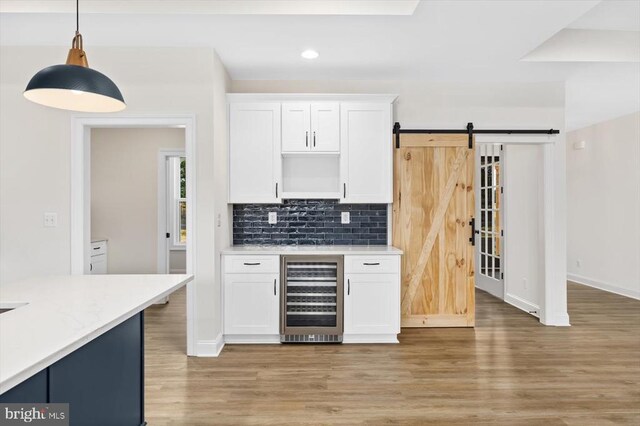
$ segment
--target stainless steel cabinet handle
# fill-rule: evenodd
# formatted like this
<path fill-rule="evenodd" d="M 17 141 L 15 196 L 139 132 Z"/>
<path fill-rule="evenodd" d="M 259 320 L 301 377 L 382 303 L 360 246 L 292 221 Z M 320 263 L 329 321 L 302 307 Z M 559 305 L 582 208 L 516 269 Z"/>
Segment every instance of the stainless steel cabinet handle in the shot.
<path fill-rule="evenodd" d="M 259 262 L 252 263 L 250 262 L 244 262 L 244 265 L 249 266 L 256 266 L 262 264 Z"/>
<path fill-rule="evenodd" d="M 346 198 L 346 183 L 343 183 L 343 198 Z"/>
<path fill-rule="evenodd" d="M 94 247 L 93 250 L 98 250 L 102 247 Z"/>
<path fill-rule="evenodd" d="M 278 184 L 276 181 L 275 188 L 275 197 L 278 198 Z"/>
<path fill-rule="evenodd" d="M 346 294 L 350 295 L 350 279 L 346 280 L 348 281 L 348 293 Z"/>
<path fill-rule="evenodd" d="M 274 296 L 277 295 L 276 292 L 276 283 L 277 279 L 274 279 Z"/>
<path fill-rule="evenodd" d="M 309 146 L 309 142 L 308 144 L 309 141 L 308 139 L 309 137 L 309 133 L 307 130 L 305 137 L 305 146 L 307 147 Z"/>
<path fill-rule="evenodd" d="M 378 262 L 374 262 L 370 263 L 364 262 L 363 265 L 368 266 L 373 266 L 380 265 L 380 263 Z"/>
<path fill-rule="evenodd" d="M 313 147 L 317 146 L 316 145 L 316 133 L 314 130 L 313 135 Z"/>
<path fill-rule="evenodd" d="M 93 266 L 90 262 L 90 271 L 92 271 Z"/>

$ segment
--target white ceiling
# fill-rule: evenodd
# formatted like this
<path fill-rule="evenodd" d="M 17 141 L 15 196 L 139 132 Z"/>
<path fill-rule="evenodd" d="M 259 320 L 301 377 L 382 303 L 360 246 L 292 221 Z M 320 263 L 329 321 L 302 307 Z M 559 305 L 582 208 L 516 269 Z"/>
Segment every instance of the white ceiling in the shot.
<path fill-rule="evenodd" d="M 88 0 L 81 0 L 82 13 L 120 13 L 161 14 L 225 14 L 298 15 L 302 14 L 319 15 L 408 15 L 412 14 L 420 0 L 377 0 L 373 1 L 351 0 L 228 0 Z M 71 0 L 1 0 L 0 5 L 0 12 L 13 13 L 71 13 L 75 11 L 75 2 Z"/>
<path fill-rule="evenodd" d="M 587 64 L 569 61 L 553 62 L 526 62 L 521 59 L 565 28 L 635 30 L 637 22 L 633 17 L 637 1 L 557 0 L 553 1 L 519 0 L 420 1 L 412 15 L 407 13 L 416 2 L 398 2 L 393 10 L 393 1 L 354 1 L 351 11 L 335 9 L 335 1 L 297 1 L 298 6 L 306 3 L 307 9 L 298 12 L 280 1 L 281 15 L 267 14 L 258 6 L 266 2 L 233 1 L 241 4 L 257 3 L 246 7 L 244 14 L 234 14 L 221 6 L 222 2 L 160 0 L 155 2 L 128 1 L 81 0 L 81 10 L 99 6 L 122 13 L 86 13 L 81 16 L 81 29 L 87 50 L 94 46 L 214 46 L 233 79 L 307 80 L 312 79 L 368 80 L 416 80 L 478 82 L 487 81 L 568 81 L 585 82 L 590 79 L 607 79 L 611 75 L 633 79 L 635 68 L 627 67 L 615 74 L 608 63 L 596 69 Z M 68 13 L 51 13 L 51 4 L 59 1 L 0 0 L 0 11 L 14 10 L 21 13 L 0 13 L 0 45 L 68 45 L 75 28 L 74 16 Z M 221 3 L 204 14 L 170 13 L 162 8 L 170 3 L 176 5 L 190 3 L 211 7 L 211 3 Z M 127 3 L 165 5 L 154 10 L 167 13 L 147 13 L 143 10 L 128 10 Z M 316 49 L 321 57 L 312 61 L 302 59 L 299 52 L 309 48 Z M 628 109 L 638 97 L 626 94 Z M 592 91 L 594 106 L 603 94 Z M 584 121 L 571 118 L 572 111 L 567 110 L 568 123 Z M 67 8 L 75 2 L 66 0 Z M 583 103 L 589 100 L 581 93 Z M 640 9 L 637 25 L 640 29 Z"/>

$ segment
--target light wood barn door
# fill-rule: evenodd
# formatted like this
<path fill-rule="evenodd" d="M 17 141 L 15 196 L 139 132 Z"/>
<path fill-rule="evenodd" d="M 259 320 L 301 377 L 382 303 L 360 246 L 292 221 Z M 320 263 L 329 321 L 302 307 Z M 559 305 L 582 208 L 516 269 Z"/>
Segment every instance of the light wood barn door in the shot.
<path fill-rule="evenodd" d="M 400 149 L 395 149 L 394 162 L 393 245 L 403 250 L 402 265 L 402 296 L 401 301 L 402 317 L 402 327 L 469 327 L 475 324 L 474 267 L 474 247 L 471 243 L 472 232 L 470 222 L 474 215 L 474 150 L 468 148 L 468 135 L 401 134 Z"/>

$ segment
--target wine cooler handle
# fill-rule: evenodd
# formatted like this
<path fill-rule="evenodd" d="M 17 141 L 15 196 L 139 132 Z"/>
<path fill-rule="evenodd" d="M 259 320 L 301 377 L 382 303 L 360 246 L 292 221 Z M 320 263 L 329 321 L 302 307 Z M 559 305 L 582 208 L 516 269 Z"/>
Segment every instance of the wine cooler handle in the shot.
<path fill-rule="evenodd" d="M 348 293 L 346 294 L 350 295 L 350 279 L 346 280 L 348 281 Z"/>
<path fill-rule="evenodd" d="M 274 296 L 276 296 L 277 295 L 276 290 L 276 285 L 277 279 L 274 278 Z"/>

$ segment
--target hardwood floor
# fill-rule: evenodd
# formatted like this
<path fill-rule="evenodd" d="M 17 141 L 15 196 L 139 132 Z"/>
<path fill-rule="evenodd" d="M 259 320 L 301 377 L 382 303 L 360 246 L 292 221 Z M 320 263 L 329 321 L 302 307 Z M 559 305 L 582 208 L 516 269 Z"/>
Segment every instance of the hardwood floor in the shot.
<path fill-rule="evenodd" d="M 626 424 L 640 425 L 640 301 L 569 283 L 569 310 L 572 328 L 543 327 L 535 319 L 481 291 L 477 291 L 477 320 L 475 329 L 403 329 L 398 345 L 228 345 L 219 358 L 189 358 L 185 357 L 185 291 L 172 296 L 170 305 L 149 308 L 146 313 L 146 416 L 150 425 L 217 425 L 380 424 L 603 425 Z"/>

